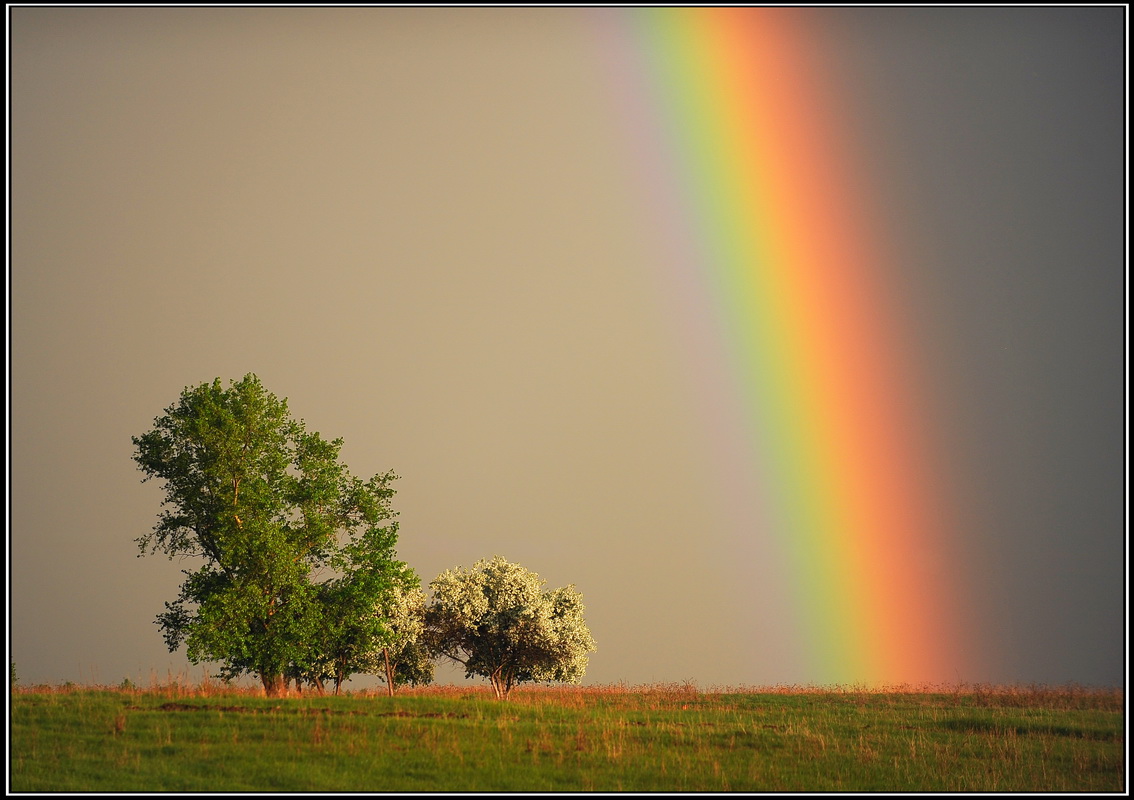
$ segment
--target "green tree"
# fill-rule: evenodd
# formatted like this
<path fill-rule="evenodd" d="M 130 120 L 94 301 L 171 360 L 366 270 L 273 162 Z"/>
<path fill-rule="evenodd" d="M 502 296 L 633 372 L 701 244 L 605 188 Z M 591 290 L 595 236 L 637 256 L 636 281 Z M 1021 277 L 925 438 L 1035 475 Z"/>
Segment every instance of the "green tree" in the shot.
<path fill-rule="evenodd" d="M 142 554 L 163 552 L 170 558 L 201 558 L 200 567 L 187 571 L 178 596 L 157 619 L 171 653 L 184 643 L 190 662 L 220 662 L 225 680 L 245 673 L 258 675 L 270 697 L 286 693 L 287 677 L 321 676 L 328 656 L 322 649 L 325 629 L 338 613 L 344 585 L 368 597 L 355 603 L 370 607 L 409 569 L 394 557 L 398 527 L 391 507 L 393 471 L 364 480 L 353 476 L 339 460 L 342 439 L 326 440 L 290 416 L 286 401 L 268 392 L 254 374 L 224 388 L 219 380 L 184 389 L 179 401 L 155 419 L 153 429 L 134 439 L 134 460 L 147 479 L 158 478 L 164 482 L 164 506 L 151 533 L 137 539 Z M 352 633 L 364 639 L 358 647 L 373 647 L 385 632 L 380 623 Z"/>
<path fill-rule="evenodd" d="M 421 610 L 413 608 L 409 598 L 420 592 L 418 577 L 408 568 L 399 573 L 389 574 L 378 564 L 372 564 L 364 557 L 361 564 L 354 561 L 344 576 L 327 582 L 321 586 L 324 621 L 317 634 L 317 646 L 324 659 L 304 678 L 321 690 L 325 680 L 333 680 L 337 695 L 345 678 L 352 674 L 378 672 L 393 657 L 394 672 L 398 685 L 408 682 L 416 684 L 431 682 L 433 673 L 432 662 L 424 666 L 414 659 L 421 647 L 417 642 L 420 626 L 414 627 Z M 360 547 L 360 556 L 370 552 L 364 547 Z"/>
<path fill-rule="evenodd" d="M 426 611 L 426 636 L 433 652 L 465 666 L 466 677 L 477 675 L 488 678 L 498 699 L 506 699 L 514 686 L 524 682 L 578 682 L 585 672 L 589 654 L 597 647 L 584 621 L 581 596 L 572 585 L 554 590 L 543 590 L 544 581 L 530 571 L 499 556 L 477 562 L 470 571 L 460 567 L 445 572 L 429 583 L 434 595 Z"/>

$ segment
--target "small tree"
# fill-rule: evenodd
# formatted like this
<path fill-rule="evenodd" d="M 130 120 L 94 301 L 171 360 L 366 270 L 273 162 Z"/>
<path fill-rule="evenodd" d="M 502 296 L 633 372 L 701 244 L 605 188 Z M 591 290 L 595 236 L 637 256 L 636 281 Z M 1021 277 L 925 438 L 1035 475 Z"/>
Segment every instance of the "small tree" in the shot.
<path fill-rule="evenodd" d="M 581 596 L 573 586 L 544 591 L 544 581 L 530 571 L 499 556 L 477 562 L 470 571 L 460 567 L 445 572 L 432 581 L 433 598 L 426 611 L 427 638 L 434 654 L 464 665 L 467 677 L 478 675 L 489 679 L 497 699 L 506 699 L 514 686 L 524 682 L 579 682 L 588 664 L 587 654 L 597 648 L 584 620 Z"/>
<path fill-rule="evenodd" d="M 165 506 L 153 531 L 137 540 L 142 553 L 163 551 L 169 558 L 190 556 L 203 562 L 195 571 L 188 570 L 178 598 L 157 618 L 171 653 L 184 642 L 190 662 L 220 661 L 225 680 L 247 672 L 259 675 L 268 696 L 286 694 L 288 678 L 305 679 L 320 686 L 329 661 L 322 636 L 341 605 L 369 609 L 407 568 L 394 555 L 398 527 L 390 507 L 392 471 L 364 481 L 351 475 L 339 459 L 342 439 L 327 441 L 290 416 L 286 402 L 267 391 L 253 374 L 224 388 L 219 380 L 184 389 L 180 400 L 154 421 L 154 429 L 134 439 L 136 463 L 147 477 L 164 480 Z M 376 626 L 353 632 L 363 639 L 359 647 L 371 647 Z M 343 673 L 341 667 L 333 674 L 340 683 Z"/>
<path fill-rule="evenodd" d="M 368 672 L 380 675 L 386 683 L 389 696 L 393 696 L 397 687 L 407 684 L 420 685 L 431 683 L 434 675 L 433 658 L 424 638 L 425 622 L 426 596 L 416 583 L 412 584 L 395 585 L 373 615 L 383 622 L 389 631 L 386 642 L 380 649 L 370 654 Z"/>
<path fill-rule="evenodd" d="M 363 543 L 359 546 L 346 548 L 347 562 L 345 575 L 320 585 L 324 620 L 316 636 L 318 650 L 325 657 L 316 670 L 317 676 L 307 677 L 318 686 L 324 680 L 333 680 L 337 696 L 345 679 L 354 673 L 374 673 L 380 653 L 391 646 L 397 653 L 406 650 L 406 661 L 416 644 L 420 627 L 415 631 L 404 607 L 390 598 L 400 598 L 421 584 L 413 569 L 391 570 L 373 559 L 374 551 Z M 427 676 L 419 670 L 412 675 L 413 683 L 426 683 L 432 679 L 432 662 Z"/>

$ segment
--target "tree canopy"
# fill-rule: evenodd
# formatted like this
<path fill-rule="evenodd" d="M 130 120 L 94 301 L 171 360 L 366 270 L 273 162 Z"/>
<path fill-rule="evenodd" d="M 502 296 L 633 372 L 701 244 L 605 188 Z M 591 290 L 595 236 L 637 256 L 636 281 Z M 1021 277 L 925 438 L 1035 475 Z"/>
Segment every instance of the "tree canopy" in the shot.
<path fill-rule="evenodd" d="M 524 682 L 579 681 L 585 672 L 589 653 L 597 648 L 585 623 L 581 596 L 574 586 L 545 591 L 545 581 L 533 572 L 497 556 L 490 560 L 480 560 L 469 570 L 459 567 L 442 573 L 429 584 L 434 596 L 426 611 L 427 638 L 435 654 L 464 665 L 467 677 L 478 675 L 489 679 L 497 697 L 505 700 L 514 686 Z"/>
<path fill-rule="evenodd" d="M 290 415 L 286 401 L 268 392 L 254 374 L 223 388 L 220 379 L 185 389 L 148 432 L 133 438 L 135 461 L 147 479 L 164 481 L 164 506 L 152 531 L 137 539 L 142 554 L 162 552 L 169 557 L 191 557 L 202 561 L 196 570 L 187 570 L 178 596 L 157 619 L 171 652 L 184 643 L 191 663 L 220 662 L 224 678 L 249 673 L 259 676 L 269 696 L 286 691 L 285 676 L 335 677 L 337 684 L 361 663 L 362 655 L 385 645 L 393 633 L 372 610 L 396 586 L 416 584 L 416 575 L 395 556 L 398 527 L 392 507 L 394 472 L 378 474 L 365 481 L 352 475 L 339 458 L 342 439 L 326 440 Z"/>
<path fill-rule="evenodd" d="M 388 694 L 392 696 L 398 686 L 408 684 L 415 685 L 432 683 L 434 673 L 434 665 L 432 656 L 426 644 L 425 623 L 426 595 L 419 587 L 404 584 L 393 588 L 375 610 L 375 616 L 383 620 L 390 633 L 388 641 L 379 651 L 372 651 L 368 657 L 366 672 L 381 675 L 387 686 Z"/>

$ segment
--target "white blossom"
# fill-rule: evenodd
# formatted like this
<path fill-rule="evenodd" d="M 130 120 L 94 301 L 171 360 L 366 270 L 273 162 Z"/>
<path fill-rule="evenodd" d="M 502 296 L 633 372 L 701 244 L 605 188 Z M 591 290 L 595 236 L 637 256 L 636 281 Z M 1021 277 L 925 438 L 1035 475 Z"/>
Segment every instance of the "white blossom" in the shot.
<path fill-rule="evenodd" d="M 433 680 L 434 666 L 432 658 L 424 642 L 426 594 L 416 586 L 406 588 L 398 584 L 391 589 L 383 602 L 375 611 L 389 632 L 383 646 L 367 654 L 364 664 L 365 671 L 383 677 L 391 695 L 396 685 L 407 683 L 415 684 L 429 683 Z"/>
<path fill-rule="evenodd" d="M 445 571 L 429 584 L 434 596 L 427 610 L 427 636 L 435 653 L 465 666 L 467 676 L 478 675 L 489 678 L 498 697 L 506 698 L 513 686 L 526 681 L 549 682 L 553 681 L 578 682 L 585 673 L 589 653 L 598 649 L 584 621 L 581 594 L 572 586 L 545 591 L 545 582 L 534 573 L 499 556 L 477 562 L 470 571 L 460 567 Z"/>

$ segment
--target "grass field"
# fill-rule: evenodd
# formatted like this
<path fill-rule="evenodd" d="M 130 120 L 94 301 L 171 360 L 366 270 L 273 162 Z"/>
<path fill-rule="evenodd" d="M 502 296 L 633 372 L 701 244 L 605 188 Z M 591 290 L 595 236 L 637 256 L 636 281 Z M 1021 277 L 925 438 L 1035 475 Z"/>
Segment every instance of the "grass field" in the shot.
<path fill-rule="evenodd" d="M 382 691 L 279 699 L 206 682 L 194 687 L 178 683 L 149 687 L 18 687 L 11 692 L 9 792 L 248 791 L 340 791 L 363 792 L 448 791 L 913 791 L 1122 792 L 1126 791 L 1124 697 L 1121 691 L 1041 687 L 898 688 L 878 693 L 846 689 L 767 688 L 699 690 L 691 685 L 519 688 L 506 703 L 495 700 L 487 686 L 437 686 L 386 697 Z"/>

